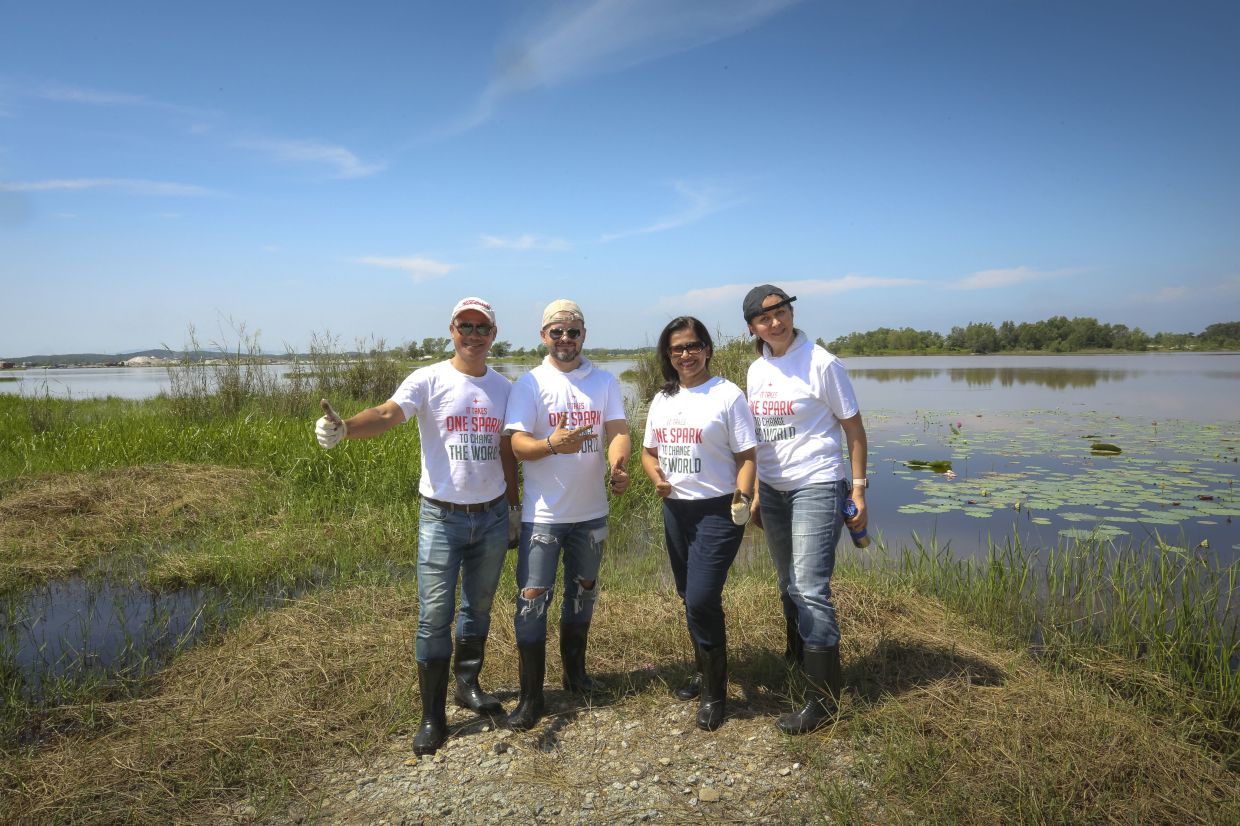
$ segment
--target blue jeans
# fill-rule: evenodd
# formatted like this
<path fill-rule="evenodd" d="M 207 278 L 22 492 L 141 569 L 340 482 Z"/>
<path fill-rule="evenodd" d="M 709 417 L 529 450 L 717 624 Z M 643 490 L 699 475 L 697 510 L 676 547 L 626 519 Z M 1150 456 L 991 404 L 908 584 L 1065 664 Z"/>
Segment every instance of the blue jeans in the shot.
<path fill-rule="evenodd" d="M 582 522 L 545 524 L 522 522 L 516 573 L 518 589 L 515 619 L 515 632 L 518 645 L 528 645 L 545 641 L 547 634 L 547 610 L 553 595 L 561 549 L 563 549 L 564 593 L 561 609 L 561 624 L 587 624 L 591 621 L 598 590 L 597 578 L 608 530 L 606 516 Z M 533 598 L 526 598 L 526 589 L 546 589 Z M 592 583 L 589 588 L 583 587 L 583 582 Z"/>
<path fill-rule="evenodd" d="M 663 518 L 668 555 L 678 594 L 684 603 L 688 628 L 695 643 L 708 649 L 726 645 L 726 630 L 722 594 L 729 570 L 737 554 L 744 535 L 744 527 L 732 523 L 730 509 L 732 494 L 701 500 L 677 500 L 668 498 L 663 500 Z"/>
<path fill-rule="evenodd" d="M 787 597 L 795 608 L 801 636 L 807 646 L 822 648 L 839 645 L 839 630 L 830 587 L 837 547 L 843 525 L 840 503 L 848 496 L 848 484 L 844 479 L 836 482 L 813 484 L 791 491 L 779 491 L 765 483 L 760 483 L 760 507 L 770 555 L 776 570 L 781 597 Z"/>
<path fill-rule="evenodd" d="M 456 632 L 458 637 L 484 637 L 488 635 L 492 603 L 505 559 L 508 531 L 506 502 L 502 499 L 489 509 L 478 513 L 450 511 L 423 500 L 421 504 L 418 541 L 417 576 L 419 599 L 419 615 L 414 654 L 419 662 L 450 658 L 452 653 L 452 624 L 459 573 L 461 596 Z"/>

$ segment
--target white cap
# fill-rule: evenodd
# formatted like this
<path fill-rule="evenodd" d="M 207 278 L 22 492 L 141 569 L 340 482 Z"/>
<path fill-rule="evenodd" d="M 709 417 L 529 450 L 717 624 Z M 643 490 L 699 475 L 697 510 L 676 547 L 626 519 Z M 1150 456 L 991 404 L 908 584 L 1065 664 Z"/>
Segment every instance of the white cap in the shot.
<path fill-rule="evenodd" d="M 478 297 L 468 297 L 461 300 L 456 304 L 451 313 L 450 322 L 454 322 L 459 314 L 467 310 L 475 310 L 484 314 L 492 325 L 496 325 L 496 318 L 495 313 L 490 303 Z"/>

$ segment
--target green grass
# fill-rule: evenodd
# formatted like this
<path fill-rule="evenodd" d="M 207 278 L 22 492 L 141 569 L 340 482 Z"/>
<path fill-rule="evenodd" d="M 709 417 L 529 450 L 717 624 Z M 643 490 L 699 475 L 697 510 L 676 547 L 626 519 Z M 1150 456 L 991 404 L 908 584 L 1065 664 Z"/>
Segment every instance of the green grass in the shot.
<path fill-rule="evenodd" d="M 36 820 L 97 821 L 120 805 L 139 823 L 200 818 L 220 801 L 248 797 L 278 802 L 324 754 L 363 752 L 406 722 L 416 691 L 407 665 L 411 618 L 417 613 L 413 582 L 419 447 L 416 426 L 323 452 L 312 440 L 320 386 L 278 392 L 239 383 L 228 400 L 185 393 L 144 402 L 0 397 L 0 589 L 12 607 L 31 583 L 128 571 L 153 590 L 203 583 L 230 593 L 259 593 L 274 582 L 320 582 L 301 597 L 259 610 L 257 601 L 222 622 L 193 649 L 175 654 L 168 671 L 138 668 L 119 675 L 92 673 L 52 685 L 47 703 L 31 700 L 10 664 L 0 666 L 0 816 L 33 812 Z M 985 560 L 967 562 L 916 538 L 885 556 L 846 551 L 836 578 L 850 696 L 847 715 L 833 735 L 789 741 L 788 749 L 821 771 L 821 810 L 846 822 L 1165 821 L 1191 815 L 1225 822 L 1237 810 L 1240 686 L 1228 663 L 1236 652 L 1235 570 L 1169 547 L 1133 549 L 1093 539 L 1047 549 L 995 544 Z M 634 461 L 632 490 L 612 502 L 611 537 L 600 580 L 606 589 L 592 650 L 621 671 L 653 663 L 672 680 L 684 675 L 685 630 L 661 545 L 660 503 Z M 733 571 L 726 599 L 736 646 L 773 655 L 747 659 L 735 679 L 773 696 L 783 691 L 782 628 L 771 574 L 759 538 Z M 509 601 L 497 597 L 488 672 L 498 682 L 515 686 Z M 834 736 L 874 758 L 853 768 L 871 794 L 836 779 L 823 751 Z M 752 352 L 734 341 L 718 348 L 719 370 L 740 383 Z M 342 416 L 375 402 L 331 393 Z M 516 593 L 510 554 L 500 594 Z M 635 410 L 630 425 L 640 434 L 642 412 Z"/>

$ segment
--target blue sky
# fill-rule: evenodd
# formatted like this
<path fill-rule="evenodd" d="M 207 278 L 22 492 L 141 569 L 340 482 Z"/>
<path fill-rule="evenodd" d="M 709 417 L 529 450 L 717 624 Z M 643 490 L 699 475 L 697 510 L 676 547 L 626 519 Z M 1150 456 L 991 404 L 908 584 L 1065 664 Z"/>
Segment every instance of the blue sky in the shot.
<path fill-rule="evenodd" d="M 269 351 L 305 347 L 313 333 L 401 342 L 446 333 L 448 311 L 459 297 L 479 294 L 497 305 L 501 338 L 531 347 L 545 303 L 562 296 L 582 303 L 593 346 L 648 345 L 671 316 L 690 312 L 726 334 L 741 334 L 740 297 L 755 283 L 773 282 L 798 295 L 798 325 L 824 339 L 884 325 L 939 330 L 975 322 L 1085 315 L 1155 331 L 1193 331 L 1240 316 L 1240 2 L 801 2 L 766 0 L 419 3 L 234 2 L 22 3 L 4 2 L 0 55 L 0 355 L 129 350 L 184 343 L 190 325 L 207 341 L 243 322 Z"/>

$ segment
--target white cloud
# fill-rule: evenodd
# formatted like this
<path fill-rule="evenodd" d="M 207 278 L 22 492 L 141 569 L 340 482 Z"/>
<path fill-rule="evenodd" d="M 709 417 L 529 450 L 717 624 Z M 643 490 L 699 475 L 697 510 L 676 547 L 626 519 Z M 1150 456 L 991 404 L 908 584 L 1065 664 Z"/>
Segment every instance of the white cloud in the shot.
<path fill-rule="evenodd" d="M 221 194 L 217 191 L 204 187 L 194 185 L 138 179 L 110 178 L 82 178 L 80 179 L 56 179 L 37 181 L 15 182 L 0 182 L 0 191 L 21 192 L 32 192 L 65 190 L 114 189 L 138 195 L 185 197 L 215 196 Z"/>
<path fill-rule="evenodd" d="M 282 139 L 239 141 L 241 147 L 263 153 L 280 162 L 322 164 L 334 170 L 334 177 L 344 179 L 367 177 L 385 169 L 385 164 L 363 162 L 356 154 L 344 147 L 311 140 Z"/>
<path fill-rule="evenodd" d="M 440 262 L 422 256 L 404 257 L 365 256 L 353 260 L 357 263 L 384 268 L 402 270 L 408 273 L 415 283 L 443 276 L 457 268 L 457 265 Z"/>
<path fill-rule="evenodd" d="M 490 249 L 503 249 L 519 251 L 561 251 L 570 249 L 572 245 L 564 239 L 530 234 L 523 234 L 518 236 L 504 237 L 489 235 L 481 235 L 481 242 L 484 247 Z"/>
<path fill-rule="evenodd" d="M 800 298 L 809 295 L 835 294 L 865 289 L 920 285 L 926 283 L 919 279 L 874 277 L 850 274 L 836 279 L 817 279 L 786 281 L 779 281 L 777 285 L 790 295 Z M 672 309 L 700 304 L 713 304 L 729 301 L 739 304 L 755 283 L 725 285 L 692 290 L 680 295 L 667 297 L 660 300 L 659 307 Z"/>
<path fill-rule="evenodd" d="M 1041 271 L 1023 266 L 1009 268 L 980 271 L 947 284 L 946 289 L 963 290 L 996 289 L 1032 281 L 1048 281 L 1083 272 L 1080 268 Z"/>
<path fill-rule="evenodd" d="M 499 58 L 494 76 L 476 103 L 473 112 L 453 132 L 465 131 L 487 122 L 503 99 L 543 87 L 552 87 L 595 75 L 619 71 L 733 36 L 755 26 L 799 0 L 592 0 L 569 7 L 557 4 L 555 13 L 539 22 L 531 33 L 503 52 Z"/>
<path fill-rule="evenodd" d="M 1227 274 L 1220 281 L 1213 283 L 1201 283 L 1190 286 L 1181 284 L 1167 286 L 1152 292 L 1131 293 L 1125 296 L 1127 303 L 1138 305 L 1161 305 L 1193 301 L 1207 303 L 1214 307 L 1227 307 L 1240 293 L 1240 274 Z"/>
<path fill-rule="evenodd" d="M 36 94 L 39 98 L 60 102 L 68 102 L 104 106 L 124 106 L 145 105 L 153 102 L 143 96 L 126 93 L 111 92 L 54 84 L 42 87 Z"/>
<path fill-rule="evenodd" d="M 213 111 L 156 100 L 140 94 L 100 90 L 83 87 L 51 83 L 26 93 L 34 97 L 55 102 L 107 107 L 139 107 L 166 112 L 197 120 L 190 128 L 191 133 L 206 131 L 209 127 L 205 124 L 220 120 L 220 115 Z"/>
<path fill-rule="evenodd" d="M 649 225 L 635 229 L 606 233 L 599 238 L 600 242 L 608 242 L 627 237 L 661 232 L 681 227 L 698 221 L 710 215 L 742 203 L 740 199 L 725 189 L 709 185 L 692 184 L 684 181 L 676 181 L 672 185 L 687 203 L 681 210 Z"/>

